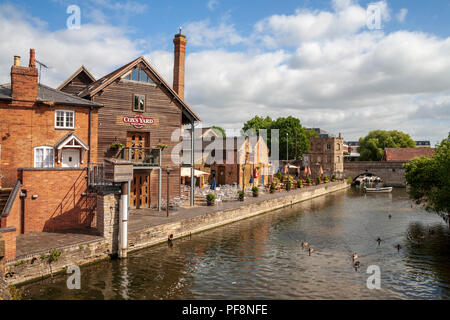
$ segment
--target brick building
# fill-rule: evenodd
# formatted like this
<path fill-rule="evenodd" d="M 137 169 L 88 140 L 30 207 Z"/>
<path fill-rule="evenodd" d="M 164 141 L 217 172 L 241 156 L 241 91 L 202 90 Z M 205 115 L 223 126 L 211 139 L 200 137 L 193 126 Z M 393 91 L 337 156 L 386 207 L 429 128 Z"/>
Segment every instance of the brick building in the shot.
<path fill-rule="evenodd" d="M 35 62 L 35 52 L 31 48 L 29 66 L 20 66 L 20 57 L 14 57 L 14 64 L 11 68 L 11 83 L 0 86 L 0 165 L 1 181 L 0 196 L 1 232 L 8 243 L 15 242 L 15 237 L 21 233 L 91 227 L 94 220 L 95 211 L 87 195 L 87 167 L 91 161 L 95 162 L 97 157 L 97 115 L 100 104 L 67 94 L 38 83 L 38 72 Z M 8 245 L 6 252 L 6 258 L 15 257 L 14 246 Z"/>
<path fill-rule="evenodd" d="M 318 177 L 320 168 L 322 168 L 324 176 L 331 177 L 335 175 L 337 179 L 343 176 L 344 164 L 344 142 L 341 134 L 339 133 L 338 138 L 328 134 L 328 137 L 316 138 L 310 139 L 310 152 L 308 155 L 304 155 L 304 165 L 309 166 L 313 177 Z"/>
<path fill-rule="evenodd" d="M 269 150 L 265 141 L 262 137 L 232 137 L 226 138 L 216 137 L 212 137 L 211 141 L 205 140 L 199 140 L 197 145 L 202 145 L 202 151 L 195 159 L 195 169 L 210 173 L 208 182 L 210 185 L 215 177 L 217 186 L 224 185 L 232 185 L 236 184 L 241 187 L 244 185 L 248 187 L 252 175 L 256 178 L 254 184 L 256 185 L 269 184 Z"/>
<path fill-rule="evenodd" d="M 180 33 L 176 35 L 173 41 L 174 45 L 174 78 L 172 88 L 143 56 L 132 61 L 97 80 L 91 76 L 85 67 L 81 67 L 58 88 L 62 91 L 99 103 L 103 105 L 98 114 L 98 141 L 97 158 L 100 166 L 108 158 L 128 160 L 133 162 L 134 170 L 133 179 L 130 184 L 130 205 L 132 209 L 142 209 L 159 207 L 161 194 L 166 194 L 167 186 L 165 169 L 170 167 L 172 171 L 169 178 L 169 190 L 171 199 L 180 196 L 181 165 L 172 161 L 172 151 L 179 144 L 180 140 L 173 141 L 172 134 L 178 130 L 181 134 L 185 125 L 192 125 L 200 119 L 184 101 L 184 81 L 186 37 Z"/>
<path fill-rule="evenodd" d="M 428 157 L 433 157 L 435 150 L 435 148 L 427 148 L 421 147 L 423 148 L 387 148 L 385 149 L 382 161 L 408 161 L 414 158 L 425 156 Z"/>

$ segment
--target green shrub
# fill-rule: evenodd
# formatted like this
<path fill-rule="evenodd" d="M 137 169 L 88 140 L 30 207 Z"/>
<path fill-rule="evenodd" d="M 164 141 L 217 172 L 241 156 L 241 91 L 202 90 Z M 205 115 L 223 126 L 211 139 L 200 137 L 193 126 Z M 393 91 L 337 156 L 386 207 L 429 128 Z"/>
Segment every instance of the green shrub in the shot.
<path fill-rule="evenodd" d="M 351 177 L 348 177 L 347 179 L 347 183 L 350 184 L 352 184 L 353 180 Z"/>
<path fill-rule="evenodd" d="M 62 253 L 61 251 L 58 251 L 54 249 L 52 249 L 52 250 L 49 257 L 49 262 L 56 262 L 59 258 Z"/>
<path fill-rule="evenodd" d="M 333 182 L 337 181 L 336 180 L 336 176 L 334 175 L 332 175 L 331 180 Z"/>
<path fill-rule="evenodd" d="M 206 196 L 207 203 L 210 207 L 211 206 L 214 204 L 216 197 L 214 194 L 211 193 Z"/>
<path fill-rule="evenodd" d="M 243 201 L 245 197 L 245 192 L 243 191 L 238 191 L 238 196 L 240 201 Z"/>
<path fill-rule="evenodd" d="M 297 182 L 297 186 L 298 188 L 302 188 L 303 186 L 303 181 L 302 180 L 298 180 Z"/>
<path fill-rule="evenodd" d="M 329 182 L 328 178 L 326 175 L 324 178 L 324 182 L 327 183 Z"/>
<path fill-rule="evenodd" d="M 257 197 L 259 193 L 259 188 L 256 186 L 255 185 L 252 189 L 253 197 Z"/>
<path fill-rule="evenodd" d="M 306 183 L 310 186 L 312 185 L 311 179 L 309 177 L 306 179 Z"/>
<path fill-rule="evenodd" d="M 317 177 L 316 182 L 317 180 L 317 184 L 321 184 L 322 180 L 321 181 L 321 177 Z"/>
<path fill-rule="evenodd" d="M 291 190 L 292 186 L 292 182 L 288 180 L 286 183 L 286 190 L 289 191 Z"/>
<path fill-rule="evenodd" d="M 282 178 L 282 176 L 281 172 L 278 172 L 276 176 L 278 179 L 279 180 L 283 179 Z"/>
<path fill-rule="evenodd" d="M 270 193 L 274 194 L 273 193 L 275 192 L 276 188 L 276 186 L 274 182 L 272 182 L 270 186 Z"/>

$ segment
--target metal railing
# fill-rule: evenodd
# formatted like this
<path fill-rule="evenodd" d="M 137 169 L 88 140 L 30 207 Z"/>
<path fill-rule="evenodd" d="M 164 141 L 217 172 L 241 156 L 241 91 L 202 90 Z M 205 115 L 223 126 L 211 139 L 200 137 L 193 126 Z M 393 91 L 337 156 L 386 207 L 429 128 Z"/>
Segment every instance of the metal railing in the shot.
<path fill-rule="evenodd" d="M 134 166 L 141 167 L 161 167 L 161 149 L 143 148 L 133 148 L 127 147 L 129 148 L 123 148 L 120 152 L 118 158 L 123 160 L 127 160 L 132 162 Z"/>

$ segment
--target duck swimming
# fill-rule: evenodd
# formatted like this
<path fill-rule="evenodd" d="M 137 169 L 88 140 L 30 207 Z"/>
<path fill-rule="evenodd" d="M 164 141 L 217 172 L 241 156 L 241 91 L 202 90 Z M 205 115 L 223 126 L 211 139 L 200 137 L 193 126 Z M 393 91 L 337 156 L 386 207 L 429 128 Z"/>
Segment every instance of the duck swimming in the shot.
<path fill-rule="evenodd" d="M 308 251 L 309 251 L 309 255 L 311 256 L 311 255 L 314 251 L 314 249 L 310 247 Z"/>
<path fill-rule="evenodd" d="M 353 253 L 352 257 L 353 259 L 354 262 L 357 258 L 358 260 L 358 254 L 357 253 Z"/>
<path fill-rule="evenodd" d="M 353 267 L 354 265 L 355 271 L 357 271 L 357 270 L 361 265 L 359 261 L 355 261 Z"/>
<path fill-rule="evenodd" d="M 381 239 L 381 238 L 377 237 L 379 238 L 376 240 L 378 243 L 379 246 L 382 240 Z"/>
<path fill-rule="evenodd" d="M 301 245 L 303 249 L 304 248 L 308 247 L 309 244 L 307 243 L 309 242 L 303 241 Z"/>
<path fill-rule="evenodd" d="M 396 247 L 399 252 L 401 248 L 401 245 L 399 244 L 397 244 Z"/>

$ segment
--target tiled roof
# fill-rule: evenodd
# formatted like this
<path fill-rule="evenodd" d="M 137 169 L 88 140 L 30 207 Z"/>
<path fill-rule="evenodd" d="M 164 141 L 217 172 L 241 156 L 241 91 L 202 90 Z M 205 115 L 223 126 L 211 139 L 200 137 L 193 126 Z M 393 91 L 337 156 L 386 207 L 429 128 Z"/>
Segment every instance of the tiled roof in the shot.
<path fill-rule="evenodd" d="M 433 148 L 386 148 L 385 151 L 384 159 L 387 161 L 408 161 L 412 159 L 417 157 L 426 156 L 430 157 L 434 155 L 435 149 Z"/>
<path fill-rule="evenodd" d="M 102 105 L 98 103 L 68 94 L 49 87 L 40 83 L 38 86 L 38 93 L 37 102 L 53 102 L 56 104 L 61 104 L 79 106 L 87 106 L 102 107 Z M 0 99 L 7 100 L 12 100 L 11 91 L 11 84 L 5 84 L 0 86 Z"/>

